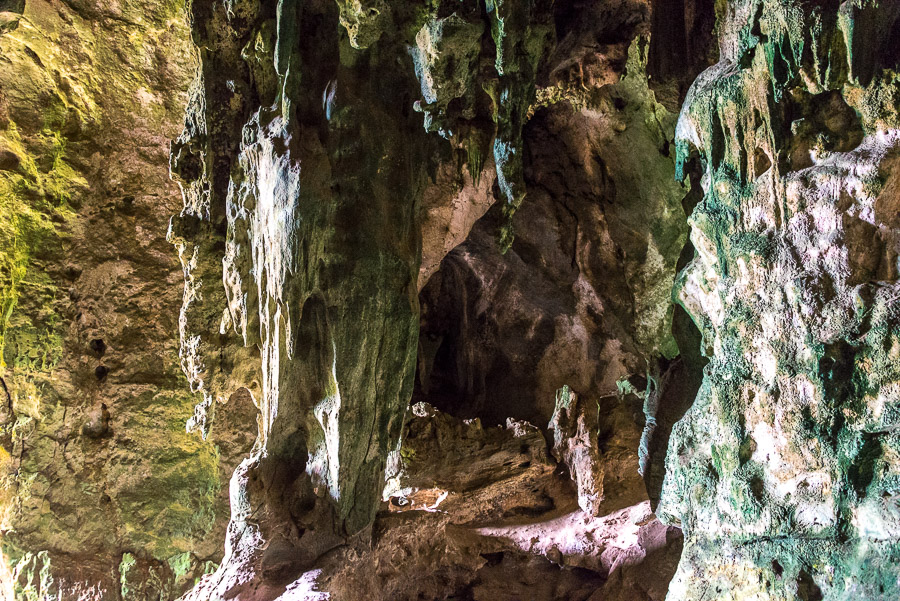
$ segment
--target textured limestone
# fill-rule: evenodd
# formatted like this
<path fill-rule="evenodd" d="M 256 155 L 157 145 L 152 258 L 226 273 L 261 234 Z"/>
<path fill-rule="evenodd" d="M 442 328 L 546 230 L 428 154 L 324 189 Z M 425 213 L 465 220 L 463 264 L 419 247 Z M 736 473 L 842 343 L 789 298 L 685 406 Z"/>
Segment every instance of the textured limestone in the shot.
<path fill-rule="evenodd" d="M 193 0 L 188 23 L 179 1 L 0 0 L 0 531 L 2 595 L 24 599 L 172 599 L 185 592 L 193 600 L 518 599 L 892 599 L 898 597 L 897 411 L 900 370 L 900 199 L 900 3 L 870 0 L 428 0 Z M 184 197 L 166 179 L 166 143 L 186 102 L 183 134 L 171 145 L 170 167 Z M 199 63 L 192 88 L 186 83 L 193 63 L 188 25 Z"/>
<path fill-rule="evenodd" d="M 196 31 L 209 49 L 184 133 L 175 148 L 173 170 L 180 176 L 187 200 L 174 236 L 195 291 L 186 304 L 182 335 L 182 359 L 209 405 L 222 388 L 220 375 L 229 368 L 214 357 L 223 337 L 233 331 L 244 344 L 259 346 L 261 374 L 257 401 L 261 412 L 257 446 L 232 477 L 232 513 L 223 565 L 208 583 L 212 594 L 270 595 L 287 575 L 299 574 L 321 555 L 371 523 L 379 501 L 388 452 L 396 447 L 412 383 L 417 323 L 418 232 L 416 227 L 416 200 L 424 185 L 424 165 L 414 160 L 428 138 L 410 107 L 398 104 L 395 91 L 414 88 L 414 73 L 396 69 L 397 41 L 381 40 L 378 51 L 360 52 L 350 46 L 369 40 L 370 24 L 357 20 L 350 38 L 340 36 L 337 5 L 280 3 L 276 10 L 250 2 L 234 7 L 244 18 L 232 22 L 230 8 L 209 1 L 192 4 Z M 207 100 L 220 93 L 228 102 L 212 104 Z M 274 62 L 274 74 L 261 62 L 260 58 Z M 250 104 L 259 93 L 262 106 Z"/>
<path fill-rule="evenodd" d="M 603 485 L 604 467 L 601 463 L 599 445 L 594 442 L 594 436 L 599 430 L 599 404 L 582 399 L 565 386 L 557 394 L 555 410 L 549 426 L 553 431 L 553 456 L 566 466 L 577 488 L 579 506 L 583 511 L 592 515 L 597 515 L 605 495 Z"/>
<path fill-rule="evenodd" d="M 672 432 L 659 514 L 685 529 L 686 547 L 669 599 L 888 599 L 897 597 L 896 468 L 895 412 L 898 401 L 898 285 L 896 205 L 897 107 L 897 4 L 862 1 L 808 3 L 764 0 L 732 2 L 719 26 L 721 61 L 700 76 L 688 94 L 677 129 L 679 164 L 688 165 L 695 151 L 701 164 L 704 196 L 690 218 L 696 256 L 681 275 L 677 289 L 680 301 L 702 330 L 704 352 L 711 357 L 696 403 Z"/>
<path fill-rule="evenodd" d="M 688 189 L 673 180 L 674 158 L 667 150 L 676 117 L 654 101 L 645 76 L 649 7 L 640 1 L 604 6 L 615 18 L 597 25 L 608 72 L 576 90 L 573 71 L 598 59 L 583 22 L 556 27 L 552 3 L 435 3 L 424 10 L 401 3 L 355 2 L 219 4 L 205 1 L 192 4 L 194 41 L 205 49 L 184 133 L 173 147 L 172 169 L 185 191 L 184 209 L 169 230 L 184 265 L 186 284 L 180 327 L 182 364 L 194 390 L 204 395 L 191 426 L 215 429 L 215 401 L 240 384 L 252 392 L 261 410 L 257 445 L 231 478 L 232 515 L 223 565 L 190 594 L 193 600 L 235 595 L 268 600 L 312 585 L 339 598 L 351 598 L 368 587 L 333 559 L 352 552 L 371 562 L 383 552 L 371 537 L 386 469 L 404 458 L 399 433 L 418 367 L 421 398 L 442 402 L 455 392 L 440 382 L 429 392 L 427 370 L 447 368 L 434 356 L 430 319 L 466 319 L 460 315 L 442 315 L 432 300 L 449 280 L 457 244 L 477 239 L 484 278 L 513 268 L 508 292 L 526 297 L 536 275 L 550 280 L 547 292 L 525 307 L 528 319 L 559 321 L 560 337 L 533 341 L 543 380 L 515 410 L 516 390 L 508 390 L 501 405 L 475 408 L 491 422 L 523 417 L 547 426 L 556 390 L 568 382 L 602 401 L 594 438 L 605 466 L 603 501 L 590 509 L 598 518 L 647 499 L 636 466 L 643 417 L 637 395 L 617 395 L 617 380 L 645 371 L 647 361 L 678 352 L 671 330 L 671 287 L 687 231 L 682 201 Z M 546 504 L 513 487 L 505 497 L 493 491 L 467 500 L 486 520 L 498 520 L 518 506 L 512 499 L 523 495 L 520 512 L 536 521 L 557 506 L 576 505 L 577 494 L 569 488 L 565 502 Z M 444 492 L 438 485 L 407 485 L 407 503 L 426 513 Z M 607 275 L 629 289 L 627 300 L 597 293 Z M 503 478 L 458 464 L 447 461 L 456 479 Z M 652 160 L 634 161 L 615 157 L 637 144 Z M 565 152 L 551 161 L 545 139 L 558 134 Z M 587 180 L 573 188 L 555 178 L 556 168 Z M 515 370 L 531 370 L 531 353 L 516 350 Z M 606 312 L 615 316 L 598 341 L 591 340 Z M 512 215 L 519 209 L 545 215 L 542 222 Z M 549 271 L 539 257 L 546 250 L 557 253 Z M 477 400 L 469 390 L 458 390 L 463 407 Z M 609 238 L 601 247 L 591 246 L 595 230 Z M 469 576 L 482 565 L 473 557 L 466 560 Z M 598 7 L 562 9 L 593 16 Z M 404 586 L 400 577 L 373 590 Z M 577 255 L 572 258 L 565 237 L 573 236 Z M 526 232 L 513 242 L 513 222 Z M 418 289 L 427 303 L 420 321 Z M 547 452 L 542 435 L 530 444 Z M 402 594 L 416 597 L 415 585 L 408 584 Z M 499 312 L 505 303 L 498 297 L 490 310 Z M 530 134 L 526 121 L 541 121 Z M 417 345 L 420 324 L 427 339 Z M 558 238 L 542 235 L 547 224 Z"/>
<path fill-rule="evenodd" d="M 168 178 L 168 143 L 177 131 L 194 62 L 182 2 L 0 1 L 0 386 L 0 597 L 20 599 L 93 598 L 151 599 L 176 597 L 221 557 L 221 539 L 228 512 L 223 481 L 252 444 L 240 435 L 203 440 L 184 431 L 194 403 L 177 363 L 176 321 L 181 275 L 164 235 L 169 215 L 179 207 L 178 189 Z"/>
<path fill-rule="evenodd" d="M 656 103 L 647 85 L 639 35 L 647 32 L 646 6 L 633 2 L 628 13 L 595 35 L 619 36 L 598 55 L 583 39 L 589 35 L 579 26 L 566 33 L 558 45 L 589 65 L 608 59 L 616 69 L 590 87 L 576 79 L 584 68 L 561 49 L 551 55 L 549 65 L 559 65 L 543 90 L 556 90 L 533 107 L 534 114 L 525 129 L 527 198 L 514 219 L 516 238 L 506 255 L 500 253 L 493 234 L 505 221 L 497 205 L 475 225 L 467 240 L 449 254 L 424 289 L 416 397 L 463 417 L 479 416 L 496 424 L 511 416 L 545 425 L 551 418 L 556 390 L 567 384 L 596 397 L 615 394 L 620 380 L 647 372 L 648 359 L 678 354 L 672 330 L 671 283 L 688 234 L 682 202 L 690 191 L 673 181 L 674 155 L 668 149 L 675 116 Z M 631 23 L 631 38 L 622 35 L 621 22 Z M 593 11 L 586 10 L 580 23 L 587 22 Z M 630 160 L 638 148 L 643 161 Z"/>

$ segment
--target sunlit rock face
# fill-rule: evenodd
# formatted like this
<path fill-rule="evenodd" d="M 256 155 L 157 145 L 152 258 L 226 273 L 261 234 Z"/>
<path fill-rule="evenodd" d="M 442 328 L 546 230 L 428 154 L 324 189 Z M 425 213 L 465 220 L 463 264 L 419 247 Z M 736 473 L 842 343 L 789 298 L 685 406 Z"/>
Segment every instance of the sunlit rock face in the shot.
<path fill-rule="evenodd" d="M 668 599 L 890 599 L 898 596 L 896 419 L 900 387 L 897 188 L 898 124 L 897 42 L 900 8 L 896 3 L 848 2 L 732 1 L 718 26 L 723 60 L 699 76 L 688 95 L 677 128 L 679 165 L 700 161 L 704 196 L 690 217 L 696 256 L 679 278 L 677 296 L 703 333 L 703 350 L 711 359 L 695 404 L 671 433 L 660 513 L 665 520 L 684 528 L 685 550 Z"/>
<path fill-rule="evenodd" d="M 183 272 L 164 237 L 170 215 L 181 207 L 181 195 L 168 174 L 169 141 L 178 133 L 195 64 L 183 2 L 79 0 L 3 0 L 0 5 L 0 596 L 5 599 L 152 599 L 177 597 L 220 560 L 228 515 L 227 478 L 254 443 L 242 424 L 256 413 L 249 396 L 240 393 L 206 440 L 184 431 L 196 401 L 187 388 L 178 361 L 176 327 Z"/>

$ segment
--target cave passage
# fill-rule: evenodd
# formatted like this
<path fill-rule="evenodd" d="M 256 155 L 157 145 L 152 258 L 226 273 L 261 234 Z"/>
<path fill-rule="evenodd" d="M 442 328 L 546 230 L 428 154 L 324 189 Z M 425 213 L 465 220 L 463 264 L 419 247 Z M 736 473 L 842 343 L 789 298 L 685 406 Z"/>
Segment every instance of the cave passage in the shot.
<path fill-rule="evenodd" d="M 486 601 L 891 600 L 900 598 L 900 88 L 900 1 L 838 0 L 0 0 L 0 599 L 12 601 Z"/>

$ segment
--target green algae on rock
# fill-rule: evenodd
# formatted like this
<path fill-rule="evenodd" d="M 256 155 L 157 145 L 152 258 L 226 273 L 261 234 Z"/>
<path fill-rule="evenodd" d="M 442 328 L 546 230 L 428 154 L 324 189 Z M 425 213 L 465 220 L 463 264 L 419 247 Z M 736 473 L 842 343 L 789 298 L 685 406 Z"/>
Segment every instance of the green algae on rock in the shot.
<path fill-rule="evenodd" d="M 886 34 L 898 20 L 894 3 L 848 2 L 809 6 L 788 0 L 736 1 L 719 25 L 722 61 L 700 76 L 688 95 L 677 130 L 679 166 L 696 150 L 703 165 L 704 197 L 690 217 L 696 257 L 683 273 L 678 298 L 701 328 L 711 361 L 695 405 L 672 431 L 660 515 L 684 529 L 688 543 L 670 594 L 671 599 L 710 598 L 808 599 L 893 598 L 898 594 L 894 526 L 896 438 L 891 424 L 898 402 L 897 333 L 897 223 L 876 207 L 892 202 L 900 123 L 887 111 L 871 112 L 872 99 L 896 94 L 896 59 Z"/>
<path fill-rule="evenodd" d="M 232 437 L 205 442 L 183 429 L 194 404 L 174 358 L 178 268 L 160 234 L 179 201 L 178 189 L 168 181 L 168 139 L 175 134 L 193 61 L 182 1 L 140 2 L 117 5 L 83 0 L 66 3 L 32 0 L 0 4 L 0 30 L 0 357 L 0 430 L 2 563 L 0 579 L 10 599 L 112 598 L 142 599 L 176 597 L 222 555 L 217 541 L 227 520 L 227 498 L 222 483 L 238 449 L 216 450 Z M 143 583 L 123 589 L 116 574 L 126 554 Z"/>
<path fill-rule="evenodd" d="M 484 159 L 477 158 L 491 151 L 496 169 L 497 181 L 505 206 L 506 221 L 499 233 L 502 253 L 508 250 L 513 241 L 512 218 L 525 196 L 522 131 L 535 95 L 538 65 L 552 44 L 553 31 L 549 24 L 552 2 L 541 1 L 524 3 L 489 0 L 483 5 L 478 2 L 439 2 L 434 4 L 426 22 L 418 32 L 411 50 L 424 101 L 416 102 L 417 109 L 425 114 L 425 130 L 434 131 L 451 140 L 461 140 L 474 161 L 468 166 L 473 177 L 478 177 Z"/>

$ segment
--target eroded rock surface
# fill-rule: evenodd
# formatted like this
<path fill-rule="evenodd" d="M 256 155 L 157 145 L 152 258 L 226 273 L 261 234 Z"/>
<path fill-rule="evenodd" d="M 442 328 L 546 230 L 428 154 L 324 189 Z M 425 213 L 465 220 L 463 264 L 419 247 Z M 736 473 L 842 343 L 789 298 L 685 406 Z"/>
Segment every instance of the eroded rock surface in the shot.
<path fill-rule="evenodd" d="M 385 552 L 372 537 L 387 467 L 395 468 L 411 447 L 400 439 L 410 397 L 435 403 L 456 416 L 496 422 L 527 419 L 529 435 L 546 480 L 557 469 L 544 439 L 557 390 L 568 383 L 600 407 L 591 426 L 579 435 L 598 452 L 566 467 L 576 478 L 591 460 L 606 465 L 594 502 L 585 502 L 591 520 L 647 501 L 636 458 L 644 419 L 638 390 L 620 395 L 617 381 L 645 371 L 648 362 L 679 353 L 671 331 L 671 287 L 688 232 L 682 201 L 690 189 L 674 181 L 674 156 L 668 150 L 676 116 L 656 102 L 645 77 L 650 8 L 645 2 L 575 4 L 487 2 L 437 3 L 429 8 L 354 2 L 267 5 L 248 1 L 228 5 L 196 1 L 192 7 L 195 40 L 205 51 L 184 134 L 173 148 L 173 169 L 185 192 L 185 206 L 169 233 L 183 261 L 187 282 L 181 325 L 181 360 L 194 389 L 205 396 L 191 425 L 214 428 L 216 399 L 259 373 L 260 432 L 256 447 L 231 478 L 232 514 L 223 564 L 189 598 L 275 598 L 314 584 L 324 594 L 349 599 L 365 590 L 390 598 L 456 594 L 485 563 L 474 556 L 459 560 L 453 584 L 408 584 L 402 570 L 373 584 L 351 576 Z M 576 510 L 578 496 L 566 475 L 551 478 L 565 493 L 528 492 L 529 478 L 504 483 L 504 492 L 477 492 L 490 482 L 510 479 L 492 464 L 450 459 L 466 451 L 445 443 L 448 466 L 417 476 L 434 482 L 416 486 L 394 473 L 390 481 L 409 491 L 403 502 L 454 528 L 475 520 L 500 523 L 512 515 L 539 525 L 555 512 Z M 482 283 L 474 290 L 454 279 L 459 256 Z M 507 378 L 534 371 L 511 388 L 492 378 L 504 364 Z M 647 151 L 650 160 L 626 160 L 623 150 L 636 146 Z M 615 569 L 594 561 L 592 578 L 606 580 Z M 627 291 L 627 297 L 601 290 L 611 277 Z M 422 553 L 438 553 L 430 534 L 417 544 Z M 507 560 L 497 573 L 524 570 L 522 561 Z M 536 338 L 520 330 L 530 321 L 540 322 Z M 486 333 L 483 313 L 504 326 Z M 672 535 L 651 547 L 666 555 Z M 260 348 L 259 364 L 239 347 Z M 566 586 L 587 590 L 565 571 Z M 605 15 L 592 29 L 586 19 Z"/>
<path fill-rule="evenodd" d="M 893 599 L 898 596 L 897 413 L 900 361 L 900 115 L 900 3 L 870 0 L 200 0 L 191 1 L 0 0 L 0 516 L 3 596 L 19 599 L 221 600 L 470 600 Z"/>
<path fill-rule="evenodd" d="M 898 132 L 897 38 L 900 7 L 894 3 L 765 1 L 733 1 L 719 26 L 722 61 L 699 76 L 688 95 L 677 127 L 679 164 L 684 165 L 696 151 L 702 164 L 704 197 L 691 214 L 692 240 L 698 253 L 679 279 L 678 296 L 703 333 L 703 348 L 711 358 L 696 403 L 672 432 L 659 513 L 686 532 L 686 549 L 668 599 L 891 599 L 898 595 L 896 519 L 896 441 L 894 422 L 898 400 L 898 233 L 896 215 Z"/>
<path fill-rule="evenodd" d="M 506 425 L 485 427 L 477 420 L 465 421 L 443 414 L 424 404 L 416 404 L 406 428 L 399 462 L 385 492 L 386 501 L 375 522 L 370 543 L 343 548 L 320 564 L 320 569 L 304 585 L 340 599 L 353 598 L 364 590 L 370 599 L 436 599 L 511 600 L 524 597 L 556 599 L 662 599 L 680 553 L 680 531 L 661 524 L 651 512 L 647 501 L 596 517 L 579 509 L 570 480 L 550 457 L 540 428 L 510 419 Z M 288 591 L 280 598 L 291 599 Z"/>
<path fill-rule="evenodd" d="M 232 437 L 227 416 L 207 441 L 184 431 L 195 404 L 178 364 L 176 330 L 182 275 L 164 235 L 170 215 L 180 209 L 180 193 L 168 175 L 168 143 L 178 131 L 195 62 L 182 2 L 0 1 L 0 387 L 0 597 L 14 599 L 152 599 L 177 597 L 218 562 L 228 512 L 227 477 L 253 444 L 242 433 L 255 410 L 251 401 L 234 403 L 239 430 Z"/>

